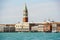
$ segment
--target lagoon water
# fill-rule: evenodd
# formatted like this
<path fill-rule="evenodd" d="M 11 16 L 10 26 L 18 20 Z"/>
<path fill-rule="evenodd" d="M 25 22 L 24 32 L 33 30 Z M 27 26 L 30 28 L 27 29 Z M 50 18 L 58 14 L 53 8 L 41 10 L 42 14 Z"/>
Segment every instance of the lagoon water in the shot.
<path fill-rule="evenodd" d="M 15 32 L 11 33 L 13 32 L 9 33 L 10 32 L 6 33 L 0 33 L 0 40 L 60 40 L 60 33 L 49 33 L 37 32 Z"/>

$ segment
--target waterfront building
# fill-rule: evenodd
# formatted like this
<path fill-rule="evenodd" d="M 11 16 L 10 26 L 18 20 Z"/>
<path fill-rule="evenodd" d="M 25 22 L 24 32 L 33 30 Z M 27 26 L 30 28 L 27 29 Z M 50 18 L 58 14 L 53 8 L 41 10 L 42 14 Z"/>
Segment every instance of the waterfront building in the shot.
<path fill-rule="evenodd" d="M 25 22 L 21 23 L 17 23 L 15 26 L 15 31 L 29 31 L 29 23 Z"/>
<path fill-rule="evenodd" d="M 46 24 L 44 24 L 44 32 L 52 32 L 52 27 L 51 23 L 46 22 Z"/>
<path fill-rule="evenodd" d="M 32 26 L 31 29 L 31 31 L 35 32 L 38 31 L 38 26 Z"/>
<path fill-rule="evenodd" d="M 57 26 L 57 32 L 60 32 L 60 22 L 56 22 Z"/>
<path fill-rule="evenodd" d="M 6 24 L 4 28 L 4 32 L 15 32 L 15 24 Z"/>
<path fill-rule="evenodd" d="M 22 25 L 24 26 L 22 28 L 24 29 L 21 31 L 29 31 L 29 23 L 28 22 L 24 22 Z"/>
<path fill-rule="evenodd" d="M 16 24 L 15 25 L 15 31 L 22 31 L 22 23 L 18 23 Z"/>
<path fill-rule="evenodd" d="M 57 24 L 53 22 L 52 25 L 52 32 L 57 32 Z"/>
<path fill-rule="evenodd" d="M 44 28 L 44 26 L 45 22 L 36 22 L 34 23 L 29 23 L 30 27 L 29 26 L 31 32 L 32 31 L 37 31 L 41 32 L 45 30 L 43 30 Z"/>
<path fill-rule="evenodd" d="M 0 32 L 15 32 L 15 24 L 0 24 Z"/>
<path fill-rule="evenodd" d="M 44 25 L 38 25 L 38 30 L 39 32 L 43 32 L 44 30 L 43 31 Z"/>
<path fill-rule="evenodd" d="M 4 30 L 5 24 L 0 24 L 0 32 L 4 32 Z"/>

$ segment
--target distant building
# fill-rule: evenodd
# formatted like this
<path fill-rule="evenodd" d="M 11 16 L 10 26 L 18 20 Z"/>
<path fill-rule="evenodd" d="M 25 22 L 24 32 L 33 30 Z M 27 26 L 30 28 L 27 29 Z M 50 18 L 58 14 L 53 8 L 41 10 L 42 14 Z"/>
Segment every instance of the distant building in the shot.
<path fill-rule="evenodd" d="M 44 22 L 40 23 L 41 22 L 37 22 L 33 23 L 29 23 L 30 25 L 29 29 L 30 27 L 30 31 L 36 31 L 43 32 L 44 30 Z"/>
<path fill-rule="evenodd" d="M 60 22 L 56 22 L 57 26 L 57 32 L 60 32 Z"/>
<path fill-rule="evenodd" d="M 15 24 L 6 24 L 4 28 L 4 32 L 15 32 Z"/>
<path fill-rule="evenodd" d="M 57 32 L 57 24 L 56 23 L 52 23 L 52 32 Z"/>
<path fill-rule="evenodd" d="M 38 25 L 38 30 L 39 32 L 43 32 L 44 31 L 43 28 L 44 30 L 44 25 Z"/>
<path fill-rule="evenodd" d="M 29 23 L 25 22 L 23 23 L 17 23 L 15 26 L 15 31 L 29 31 Z"/>
<path fill-rule="evenodd" d="M 21 23 L 17 23 L 15 26 L 15 31 L 22 31 L 22 24 Z"/>
<path fill-rule="evenodd" d="M 38 31 L 38 26 L 33 26 L 31 27 L 31 31 L 34 31 L 32 32 L 36 31 L 35 32 Z"/>
<path fill-rule="evenodd" d="M 4 32 L 4 30 L 5 24 L 0 24 L 0 32 Z"/>
<path fill-rule="evenodd" d="M 44 24 L 44 32 L 52 32 L 52 27 L 51 23 L 48 23 Z"/>

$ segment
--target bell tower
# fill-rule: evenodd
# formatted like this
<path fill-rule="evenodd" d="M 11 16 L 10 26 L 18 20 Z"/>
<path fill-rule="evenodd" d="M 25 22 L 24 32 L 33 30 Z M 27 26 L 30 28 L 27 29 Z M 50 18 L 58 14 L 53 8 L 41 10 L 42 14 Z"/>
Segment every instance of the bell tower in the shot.
<path fill-rule="evenodd" d="M 25 4 L 23 12 L 23 22 L 28 22 L 28 14 L 27 5 Z"/>

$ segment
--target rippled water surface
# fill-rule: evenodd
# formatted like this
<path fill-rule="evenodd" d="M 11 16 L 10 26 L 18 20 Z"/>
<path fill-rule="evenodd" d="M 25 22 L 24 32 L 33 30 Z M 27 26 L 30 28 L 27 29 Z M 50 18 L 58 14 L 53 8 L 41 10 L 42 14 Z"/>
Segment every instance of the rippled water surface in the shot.
<path fill-rule="evenodd" d="M 13 33 L 0 33 L 0 40 L 60 40 L 60 33 L 48 33 L 36 32 L 15 32 Z"/>

